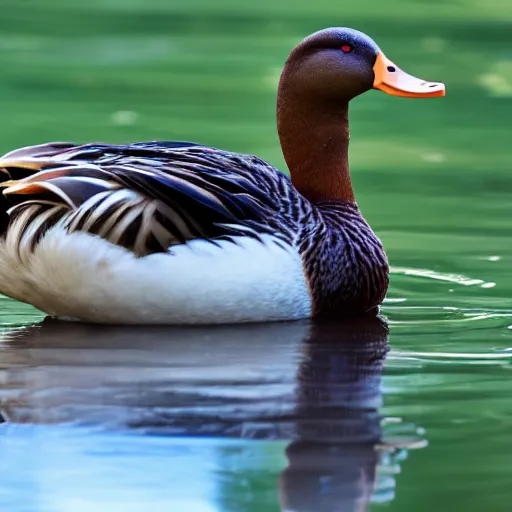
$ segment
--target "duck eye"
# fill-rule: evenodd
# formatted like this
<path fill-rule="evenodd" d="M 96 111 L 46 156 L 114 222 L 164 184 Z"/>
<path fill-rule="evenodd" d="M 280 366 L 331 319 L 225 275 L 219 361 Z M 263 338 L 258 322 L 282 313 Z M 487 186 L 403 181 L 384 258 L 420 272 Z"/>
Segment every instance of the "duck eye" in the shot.
<path fill-rule="evenodd" d="M 345 53 L 350 53 L 353 49 L 353 47 L 351 45 L 345 44 L 341 46 L 341 50 Z"/>

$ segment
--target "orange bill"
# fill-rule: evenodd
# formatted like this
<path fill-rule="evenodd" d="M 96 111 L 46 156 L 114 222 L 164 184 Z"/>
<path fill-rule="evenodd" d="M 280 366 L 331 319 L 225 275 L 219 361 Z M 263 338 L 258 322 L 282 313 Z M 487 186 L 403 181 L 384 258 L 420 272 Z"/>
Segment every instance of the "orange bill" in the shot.
<path fill-rule="evenodd" d="M 379 53 L 373 68 L 375 76 L 373 88 L 381 90 L 391 95 L 403 97 L 416 98 L 436 97 L 445 96 L 445 88 L 444 84 L 436 82 L 429 82 L 412 76 L 406 73 L 399 68 L 382 53 Z"/>

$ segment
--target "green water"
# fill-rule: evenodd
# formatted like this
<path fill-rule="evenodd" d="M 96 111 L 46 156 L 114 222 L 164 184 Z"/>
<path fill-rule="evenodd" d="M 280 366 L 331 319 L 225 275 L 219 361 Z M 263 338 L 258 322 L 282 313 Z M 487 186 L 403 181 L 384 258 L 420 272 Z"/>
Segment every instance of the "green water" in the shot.
<path fill-rule="evenodd" d="M 354 100 L 351 110 L 351 167 L 358 201 L 368 220 L 385 244 L 393 269 L 390 290 L 382 312 L 389 319 L 391 350 L 384 369 L 382 416 L 397 417 L 425 429 L 428 446 L 411 452 L 396 480 L 394 498 L 370 507 L 396 511 L 509 510 L 512 494 L 510 357 L 512 314 L 512 284 L 510 124 L 512 113 L 512 6 L 501 0 L 461 0 L 449 2 L 389 1 L 342 2 L 331 0 L 262 0 L 253 3 L 222 0 L 90 0 L 84 4 L 65 0 L 6 1 L 0 15 L 0 109 L 2 116 L 0 151 L 51 140 L 122 142 L 156 139 L 191 140 L 231 150 L 258 154 L 280 168 L 285 169 L 275 130 L 274 107 L 277 79 L 287 53 L 305 35 L 330 25 L 352 26 L 370 34 L 395 63 L 415 76 L 446 82 L 447 98 L 427 100 L 399 99 L 374 91 Z M 235 484 L 223 486 L 222 507 L 203 510 L 278 510 L 276 478 L 282 461 L 279 450 L 270 446 L 261 466 L 238 463 L 237 470 L 249 483 L 243 492 Z M 38 322 L 43 316 L 28 306 L 1 299 L 0 321 L 5 328 Z M 37 505 L 17 509 L 11 502 L 9 510 L 38 510 Z M 56 505 L 45 510 L 76 510 Z"/>

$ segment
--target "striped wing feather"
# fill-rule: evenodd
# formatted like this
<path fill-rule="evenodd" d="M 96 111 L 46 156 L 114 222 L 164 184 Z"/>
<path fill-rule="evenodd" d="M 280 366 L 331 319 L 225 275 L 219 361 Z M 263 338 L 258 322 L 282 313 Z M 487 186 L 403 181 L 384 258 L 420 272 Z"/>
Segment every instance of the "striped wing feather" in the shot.
<path fill-rule="evenodd" d="M 282 238 L 287 236 L 276 224 L 275 218 L 280 206 L 275 196 L 287 178 L 272 167 L 256 157 L 240 155 L 186 143 L 160 143 L 153 142 L 119 146 L 96 144 L 78 146 L 68 143 L 56 143 L 24 148 L 9 153 L 0 159 L 0 166 L 16 179 L 4 183 L 4 194 L 10 202 L 10 229 L 16 225 L 20 243 L 33 247 L 49 228 L 60 222 L 71 232 L 83 231 L 100 236 L 114 243 L 125 247 L 140 255 L 166 251 L 174 244 L 182 244 L 192 239 L 201 238 L 213 241 L 243 235 L 258 238 L 266 232 Z"/>

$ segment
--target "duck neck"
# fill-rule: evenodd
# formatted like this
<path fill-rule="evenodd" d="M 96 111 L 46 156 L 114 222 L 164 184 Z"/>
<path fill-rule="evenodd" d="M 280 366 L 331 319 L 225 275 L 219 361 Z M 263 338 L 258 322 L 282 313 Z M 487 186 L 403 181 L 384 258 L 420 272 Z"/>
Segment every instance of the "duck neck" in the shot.
<path fill-rule="evenodd" d="M 279 136 L 283 153 L 294 185 L 303 196 L 313 202 L 329 200 L 348 202 L 355 202 L 349 169 L 348 150 L 349 143 L 348 102 L 344 103 L 317 100 L 308 98 L 289 83 L 284 72 L 280 85 L 277 104 L 277 119 Z"/>

